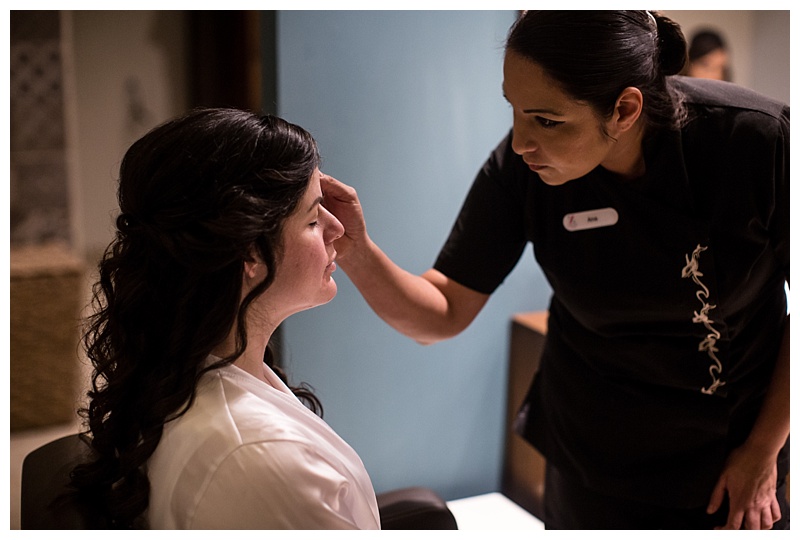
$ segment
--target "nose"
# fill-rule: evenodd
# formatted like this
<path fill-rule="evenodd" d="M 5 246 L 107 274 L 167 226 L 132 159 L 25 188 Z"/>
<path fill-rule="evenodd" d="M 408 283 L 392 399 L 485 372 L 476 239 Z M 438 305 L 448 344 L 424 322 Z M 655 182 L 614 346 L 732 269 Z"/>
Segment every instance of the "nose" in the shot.
<path fill-rule="evenodd" d="M 520 122 L 515 119 L 513 124 L 512 137 L 512 149 L 516 154 L 521 155 L 535 151 L 538 149 L 538 145 L 535 141 L 530 130 L 525 128 L 522 122 Z"/>
<path fill-rule="evenodd" d="M 343 236 L 345 231 L 344 227 L 340 221 L 330 212 L 325 208 L 321 206 L 321 210 L 325 218 L 325 239 L 326 243 L 331 243 Z"/>

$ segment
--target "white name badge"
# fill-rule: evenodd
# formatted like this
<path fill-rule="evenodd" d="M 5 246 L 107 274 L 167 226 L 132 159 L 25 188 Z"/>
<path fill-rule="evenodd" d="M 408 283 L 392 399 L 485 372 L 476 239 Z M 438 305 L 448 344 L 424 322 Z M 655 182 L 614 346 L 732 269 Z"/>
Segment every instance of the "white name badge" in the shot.
<path fill-rule="evenodd" d="M 613 226 L 618 222 L 618 212 L 613 208 L 608 207 L 600 209 L 568 214 L 563 217 L 563 225 L 569 232 Z"/>

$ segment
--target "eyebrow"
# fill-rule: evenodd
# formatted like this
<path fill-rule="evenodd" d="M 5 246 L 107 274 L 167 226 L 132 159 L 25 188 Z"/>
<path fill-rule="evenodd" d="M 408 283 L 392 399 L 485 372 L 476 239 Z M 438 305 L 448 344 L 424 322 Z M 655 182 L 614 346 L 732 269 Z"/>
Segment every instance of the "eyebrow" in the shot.
<path fill-rule="evenodd" d="M 316 206 L 317 206 L 323 203 L 325 197 L 321 196 L 319 197 L 313 201 L 312 205 L 309 207 L 308 212 L 310 212 L 314 210 Z"/>
<path fill-rule="evenodd" d="M 551 109 L 543 108 L 533 108 L 531 109 L 526 109 L 522 110 L 522 113 L 527 114 L 540 114 L 542 113 L 562 117 L 564 116 L 564 114 L 555 110 Z M 505 92 L 504 87 L 502 93 L 505 100 L 510 103 Z"/>
<path fill-rule="evenodd" d="M 564 116 L 563 113 L 550 109 L 542 108 L 540 109 L 528 109 L 522 110 L 523 113 L 528 114 L 538 114 L 542 113 L 554 116 L 560 116 L 558 117 Z"/>

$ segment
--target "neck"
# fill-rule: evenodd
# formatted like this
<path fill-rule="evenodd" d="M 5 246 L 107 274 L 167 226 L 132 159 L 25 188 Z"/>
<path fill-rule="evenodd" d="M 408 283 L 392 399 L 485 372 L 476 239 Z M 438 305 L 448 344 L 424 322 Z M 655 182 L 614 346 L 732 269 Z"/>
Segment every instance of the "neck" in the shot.
<path fill-rule="evenodd" d="M 643 176 L 645 172 L 645 163 L 642 148 L 643 132 L 644 134 L 643 124 L 637 123 L 637 126 L 620 134 L 613 146 L 608 158 L 601 165 L 609 171 L 617 175 L 624 180 L 631 180 Z"/>
<path fill-rule="evenodd" d="M 264 328 L 255 329 L 248 325 L 248 341 L 246 349 L 240 357 L 235 360 L 233 364 L 259 379 L 267 383 L 264 374 L 264 358 L 267 346 L 272 334 L 272 327 L 268 331 Z M 212 354 L 222 358 L 230 356 L 236 352 L 236 331 L 234 326 L 226 340 L 212 350 Z"/>

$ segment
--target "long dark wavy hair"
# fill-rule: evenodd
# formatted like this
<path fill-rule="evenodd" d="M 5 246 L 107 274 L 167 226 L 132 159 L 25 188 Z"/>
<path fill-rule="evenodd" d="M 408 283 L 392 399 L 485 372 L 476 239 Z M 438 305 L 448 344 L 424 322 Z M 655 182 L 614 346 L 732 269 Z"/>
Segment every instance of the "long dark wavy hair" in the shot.
<path fill-rule="evenodd" d="M 643 114 L 649 130 L 661 128 L 677 128 L 685 121 L 686 115 L 682 102 L 682 95 L 668 85 L 667 77 L 680 72 L 686 60 L 686 40 L 678 24 L 656 11 L 586 11 L 571 10 L 567 11 L 524 11 L 509 31 L 505 47 L 540 65 L 561 87 L 563 91 L 575 99 L 589 104 L 604 118 L 610 117 L 621 92 L 625 87 L 637 87 L 644 95 Z"/>
<path fill-rule="evenodd" d="M 183 414 L 193 403 L 197 383 L 204 372 L 230 364 L 244 352 L 248 339 L 245 323 L 250 303 L 270 286 L 282 253 L 281 236 L 283 224 L 299 203 L 320 160 L 315 141 L 304 129 L 278 118 L 232 109 L 199 109 L 155 128 L 131 146 L 121 163 L 118 193 L 120 211 L 116 234 L 99 264 L 99 279 L 93 290 L 94 315 L 90 316 L 82 343 L 94 368 L 88 406 L 81 412 L 96 459 L 73 469 L 72 483 L 79 493 L 104 506 L 110 524 L 120 528 L 145 526 L 142 516 L 148 505 L 149 483 L 144 466 L 160 441 L 165 423 Z M 256 252 L 267 267 L 267 277 L 242 300 L 243 265 Z M 235 329 L 236 352 L 212 365 L 207 365 L 208 354 Z M 317 400 L 306 386 L 292 389 L 313 411 L 322 414 Z M 264 361 L 282 376 L 268 348 Z"/>

